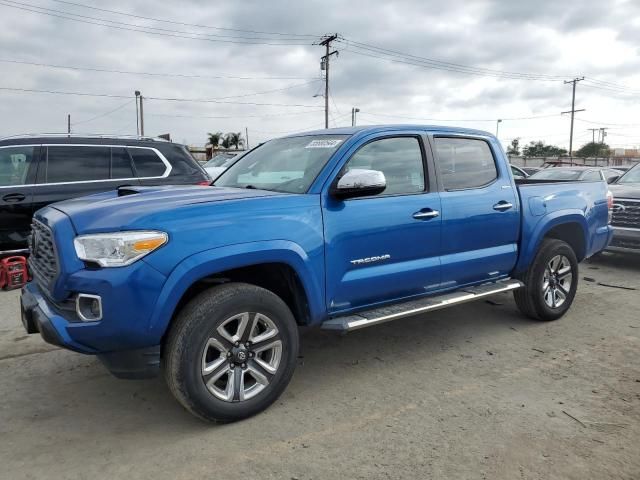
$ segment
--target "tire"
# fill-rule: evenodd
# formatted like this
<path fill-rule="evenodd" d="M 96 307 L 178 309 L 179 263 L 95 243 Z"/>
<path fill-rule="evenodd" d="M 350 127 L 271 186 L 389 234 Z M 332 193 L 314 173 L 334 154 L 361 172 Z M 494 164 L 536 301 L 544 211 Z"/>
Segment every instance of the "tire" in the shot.
<path fill-rule="evenodd" d="M 291 311 L 280 298 L 268 290 L 250 284 L 230 283 L 206 290 L 195 297 L 180 311 L 168 334 L 163 354 L 165 379 L 173 395 L 189 412 L 206 421 L 227 422 L 238 420 L 257 414 L 272 404 L 286 388 L 296 367 L 299 344 L 298 329 Z"/>
<path fill-rule="evenodd" d="M 566 243 L 560 239 L 544 239 L 529 269 L 522 279 L 525 286 L 514 291 L 514 297 L 519 310 L 525 315 L 535 320 L 548 321 L 555 320 L 563 316 L 569 309 L 574 299 L 578 284 L 578 263 L 574 250 Z"/>

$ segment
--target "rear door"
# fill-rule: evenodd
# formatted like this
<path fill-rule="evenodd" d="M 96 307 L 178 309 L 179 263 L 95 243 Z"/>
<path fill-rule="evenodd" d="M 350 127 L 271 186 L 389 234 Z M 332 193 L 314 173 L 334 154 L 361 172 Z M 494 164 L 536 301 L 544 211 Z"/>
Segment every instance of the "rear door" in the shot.
<path fill-rule="evenodd" d="M 431 138 L 433 143 L 440 190 L 442 214 L 442 287 L 446 288 L 504 277 L 510 273 L 517 259 L 517 247 L 520 225 L 519 203 L 508 165 L 505 161 L 498 161 L 498 145 L 492 145 L 486 138 L 460 135 L 436 135 Z"/>
<path fill-rule="evenodd" d="M 373 137 L 348 152 L 348 161 L 341 171 L 354 168 L 378 170 L 384 173 L 387 184 L 385 192 L 367 197 L 338 200 L 326 192 L 323 202 L 323 215 L 326 244 L 325 250 L 327 305 L 330 312 L 344 311 L 421 294 L 437 289 L 440 281 L 440 199 L 434 183 L 430 183 L 423 137 L 417 134 Z"/>
<path fill-rule="evenodd" d="M 38 187 L 33 198 L 34 208 L 38 209 L 55 202 L 115 189 L 123 185 L 137 185 L 138 182 L 134 175 L 130 158 L 125 148 L 121 146 L 59 144 L 61 145 L 45 145 L 42 159 L 37 178 Z"/>
<path fill-rule="evenodd" d="M 0 146 L 0 251 L 23 249 L 27 248 L 27 237 L 30 232 L 30 227 L 33 210 L 32 202 L 36 172 L 40 149 L 39 145 Z"/>

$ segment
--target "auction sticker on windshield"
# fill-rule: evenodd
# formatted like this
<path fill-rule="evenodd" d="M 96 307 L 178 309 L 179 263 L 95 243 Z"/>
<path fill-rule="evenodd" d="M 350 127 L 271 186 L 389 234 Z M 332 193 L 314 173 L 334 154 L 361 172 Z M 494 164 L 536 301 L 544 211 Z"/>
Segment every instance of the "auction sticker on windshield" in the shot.
<path fill-rule="evenodd" d="M 312 141 L 304 148 L 334 148 L 339 145 L 343 141 L 340 139 L 317 139 Z"/>

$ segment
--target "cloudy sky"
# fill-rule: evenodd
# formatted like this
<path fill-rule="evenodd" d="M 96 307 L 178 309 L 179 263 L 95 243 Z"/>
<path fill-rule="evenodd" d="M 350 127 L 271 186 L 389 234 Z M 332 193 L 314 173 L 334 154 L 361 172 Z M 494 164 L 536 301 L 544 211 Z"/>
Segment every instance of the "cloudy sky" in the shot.
<path fill-rule="evenodd" d="M 91 2 L 87 0 L 0 0 L 0 136 L 32 132 L 65 132 L 68 112 L 75 132 L 136 134 L 134 89 L 145 95 L 145 134 L 171 133 L 174 140 L 202 146 L 209 131 L 249 131 L 250 144 L 290 132 L 323 127 L 323 93 L 319 60 L 324 48 L 313 44 L 325 33 L 340 33 L 341 41 L 334 44 L 340 55 L 331 59 L 331 126 L 349 126 L 351 107 L 361 108 L 357 123 L 423 123 L 467 126 L 495 132 L 497 118 L 502 118 L 499 135 L 504 145 L 517 136 L 523 144 L 535 139 L 568 147 L 569 117 L 559 113 L 571 108 L 571 86 L 562 82 L 585 75 L 577 87 L 576 107 L 587 110 L 576 114 L 575 145 L 591 140 L 590 128 L 608 127 L 607 143 L 617 147 L 640 146 L 640 0 L 495 0 L 295 1 L 129 1 Z M 68 95 L 40 91 L 76 93 Z"/>

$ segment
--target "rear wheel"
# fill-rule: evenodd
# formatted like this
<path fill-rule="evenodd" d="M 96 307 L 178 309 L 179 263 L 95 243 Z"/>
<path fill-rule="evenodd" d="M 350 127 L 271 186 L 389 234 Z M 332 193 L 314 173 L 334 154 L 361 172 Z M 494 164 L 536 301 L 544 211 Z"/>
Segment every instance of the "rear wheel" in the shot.
<path fill-rule="evenodd" d="M 546 321 L 558 319 L 568 311 L 574 299 L 578 283 L 578 263 L 574 251 L 566 242 L 556 239 L 544 239 L 542 244 L 523 280 L 526 286 L 514 291 L 516 303 L 521 312 L 533 319 Z"/>
<path fill-rule="evenodd" d="M 295 369 L 299 343 L 297 325 L 289 309 L 283 301 L 270 291 L 248 284 L 232 283 L 210 289 L 193 298 L 179 314 L 169 334 L 165 349 L 165 377 L 172 392 L 179 402 L 194 415 L 209 421 L 233 421 L 253 415 L 265 409 L 276 400 L 286 387 Z"/>

